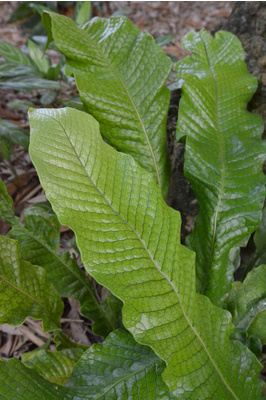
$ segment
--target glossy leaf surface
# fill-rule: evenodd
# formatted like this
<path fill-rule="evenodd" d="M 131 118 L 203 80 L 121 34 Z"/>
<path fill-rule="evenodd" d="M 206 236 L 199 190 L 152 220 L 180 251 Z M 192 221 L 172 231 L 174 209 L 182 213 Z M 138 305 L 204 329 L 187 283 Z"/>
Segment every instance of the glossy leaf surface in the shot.
<path fill-rule="evenodd" d="M 24 210 L 25 219 L 25 223 L 24 227 L 17 225 L 7 234 L 14 239 L 18 240 L 22 258 L 45 269 L 47 274 L 47 278 L 56 288 L 60 296 L 77 299 L 81 304 L 81 313 L 91 319 L 95 321 L 94 330 L 97 334 L 105 336 L 111 331 L 117 327 L 116 322 L 117 317 L 110 308 L 105 305 L 101 306 L 95 297 L 94 288 L 90 280 L 78 266 L 75 258 L 71 258 L 68 252 L 59 255 L 60 224 L 58 222 L 57 218 L 48 203 L 39 204 Z"/>
<path fill-rule="evenodd" d="M 0 236 L 0 289 L 1 293 L 0 304 L 0 324 L 6 323 L 11 325 L 18 326 L 22 324 L 28 316 L 37 319 L 42 319 L 44 331 L 50 331 L 60 329 L 60 318 L 63 311 L 63 304 L 56 290 L 48 281 L 44 269 L 34 266 L 28 262 L 21 259 L 17 241 Z"/>
<path fill-rule="evenodd" d="M 198 285 L 199 292 L 206 294 L 215 304 L 221 304 L 222 298 L 230 289 L 233 282 L 234 267 L 229 258 L 230 249 L 238 245 L 240 241 L 247 240 L 250 234 L 255 231 L 259 224 L 265 193 L 265 177 L 261 170 L 266 152 L 266 142 L 261 140 L 263 125 L 261 117 L 246 110 L 247 104 L 256 90 L 257 85 L 256 78 L 248 74 L 244 59 L 244 53 L 240 41 L 229 32 L 218 32 L 214 39 L 204 31 L 188 33 L 183 42 L 184 48 L 194 53 L 178 63 L 177 70 L 179 79 L 183 81 L 177 131 L 177 138 L 186 137 L 186 145 L 184 171 L 186 176 L 190 181 L 199 203 L 200 211 L 195 221 L 195 227 L 187 242 L 190 248 L 196 252 Z"/>
<path fill-rule="evenodd" d="M 76 398 L 74 400 L 91 399 L 114 400 L 120 399 L 145 400 L 172 400 L 176 398 L 169 392 L 167 387 L 161 378 L 161 374 L 165 366 L 164 362 L 148 347 L 136 343 L 131 334 L 126 331 L 118 330 L 110 334 L 103 344 L 97 345 L 94 344 L 89 350 L 85 352 L 76 365 L 71 376 L 65 386 L 69 389 L 66 399 Z"/>
<path fill-rule="evenodd" d="M 58 385 L 48 382 L 34 371 L 31 371 L 27 368 L 16 358 L 13 358 L 6 362 L 0 360 L 0 398 L 7 400 L 42 400 L 46 399 L 53 400 L 64 400 L 64 393 L 58 391 Z"/>
<path fill-rule="evenodd" d="M 124 17 L 113 17 L 108 20 L 101 18 L 95 18 L 83 29 L 76 26 L 72 21 L 60 15 L 51 13 L 44 13 L 43 21 L 46 28 L 53 38 L 58 49 L 66 56 L 67 64 L 66 73 L 74 74 L 81 99 L 86 104 L 88 111 L 99 121 L 102 135 L 118 150 L 132 155 L 142 166 L 153 174 L 155 180 L 161 187 L 165 196 L 167 195 L 170 171 L 166 154 L 166 121 L 170 96 L 170 91 L 164 86 L 171 70 L 172 62 L 156 44 L 153 38 L 147 32 L 142 32 Z"/>
<path fill-rule="evenodd" d="M 132 157 L 115 151 L 102 140 L 97 122 L 89 115 L 73 109 L 66 108 L 59 110 L 34 110 L 30 112 L 31 139 L 30 154 L 47 195 L 61 223 L 70 227 L 75 233 L 85 268 L 98 282 L 109 289 L 123 301 L 123 323 L 139 343 L 148 345 L 168 364 L 162 376 L 174 395 L 193 400 L 200 398 L 255 400 L 261 394 L 257 375 L 261 367 L 253 354 L 240 344 L 228 340 L 233 329 L 229 313 L 212 305 L 209 299 L 195 292 L 194 253 L 180 244 L 180 214 L 168 207 L 162 198 L 159 186 L 154 182 L 153 177 L 138 165 Z"/>
<path fill-rule="evenodd" d="M 234 282 L 232 289 L 226 301 L 227 308 L 231 313 L 233 317 L 233 321 L 237 329 L 249 333 L 247 334 L 256 336 L 261 340 L 262 344 L 266 344 L 266 269 L 266 265 L 261 265 L 261 266 L 249 272 L 244 282 Z"/>

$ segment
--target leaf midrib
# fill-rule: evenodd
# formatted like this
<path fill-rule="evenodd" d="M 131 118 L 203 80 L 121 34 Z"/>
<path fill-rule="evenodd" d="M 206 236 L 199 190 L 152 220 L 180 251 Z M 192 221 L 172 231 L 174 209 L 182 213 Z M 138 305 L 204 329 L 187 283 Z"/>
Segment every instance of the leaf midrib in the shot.
<path fill-rule="evenodd" d="M 216 129 L 218 141 L 219 149 L 219 155 L 221 162 L 222 167 L 221 176 L 221 183 L 219 186 L 219 191 L 216 209 L 214 213 L 214 218 L 212 234 L 211 246 L 205 269 L 205 278 L 204 282 L 202 286 L 201 293 L 204 294 L 208 280 L 208 273 L 211 268 L 212 261 L 216 239 L 217 225 L 218 216 L 220 208 L 224 190 L 225 180 L 225 165 L 223 145 L 221 134 L 219 126 L 218 109 L 218 92 L 216 78 L 209 59 L 207 50 L 206 45 L 203 38 L 201 37 L 202 42 L 204 47 L 206 57 L 208 64 L 208 66 L 213 78 L 215 93 L 215 106 L 216 116 L 215 114 L 216 121 L 216 125 L 217 129 Z"/>
<path fill-rule="evenodd" d="M 148 368 L 145 366 L 134 372 L 132 373 L 125 376 L 127 377 L 123 377 L 117 381 L 112 385 L 103 393 L 98 397 L 96 397 L 96 400 L 102 398 L 109 392 L 117 385 L 121 382 L 129 379 L 137 374 L 138 374 Z"/>
<path fill-rule="evenodd" d="M 101 190 L 97 187 L 89 175 L 76 150 L 73 143 L 68 135 L 66 130 L 63 126 L 60 121 L 57 120 L 53 117 L 49 115 L 49 117 L 53 119 L 60 125 L 68 140 L 70 144 L 86 175 L 94 187 L 96 189 L 115 215 L 123 221 L 137 237 L 140 242 L 141 242 L 151 261 L 160 274 L 164 277 L 171 286 L 173 290 L 176 295 L 185 319 L 197 338 L 201 344 L 207 355 L 214 368 L 217 372 L 228 391 L 233 395 L 234 399 L 238 400 L 240 399 L 236 396 L 227 383 L 222 374 L 209 352 L 205 344 L 193 326 L 185 312 L 181 301 L 178 293 L 174 285 L 166 274 L 162 271 L 160 267 L 154 259 L 148 248 L 147 248 L 145 243 L 138 234 L 135 230 L 112 206 Z M 48 114 L 43 114 L 46 116 Z"/>
<path fill-rule="evenodd" d="M 103 388 L 105 391 L 100 394 L 96 397 L 93 398 L 96 400 L 104 398 L 106 397 L 104 396 L 108 393 L 116 386 L 120 383 L 128 380 L 132 377 L 139 374 L 143 371 L 147 370 L 148 368 L 152 367 L 157 364 L 156 362 L 149 364 L 148 364 L 142 367 L 137 370 L 133 371 L 132 373 L 128 373 L 126 376 L 122 377 L 116 381 L 110 386 L 107 389 Z M 68 388 L 71 386 L 66 386 L 64 387 Z M 73 387 L 72 385 L 72 388 L 75 388 L 75 386 Z M 121 357 L 120 355 L 119 357 Z M 127 359 L 126 357 L 125 359 Z"/>
<path fill-rule="evenodd" d="M 38 304 L 45 312 L 49 313 L 43 305 L 36 299 L 22 289 L 17 286 L 18 285 L 13 284 L 8 280 L 1 274 L 0 276 L 0 280 L 1 278 L 7 284 L 12 287 L 16 290 L 20 292 L 26 297 L 27 297 L 33 301 L 33 302 Z"/>

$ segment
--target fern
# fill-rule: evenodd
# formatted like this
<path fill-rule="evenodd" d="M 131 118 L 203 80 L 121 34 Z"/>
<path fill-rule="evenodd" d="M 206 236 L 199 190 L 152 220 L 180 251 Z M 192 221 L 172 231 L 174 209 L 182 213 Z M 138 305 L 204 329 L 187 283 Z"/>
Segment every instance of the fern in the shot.
<path fill-rule="evenodd" d="M 53 352 L 46 346 L 23 356 L 23 364 L 16 360 L 0 363 L 0 392 L 7 399 L 35 394 L 41 398 L 58 399 L 122 399 L 257 400 L 261 398 L 262 383 L 258 378 L 261 366 L 250 343 L 260 343 L 265 341 L 262 325 L 265 318 L 265 296 L 263 284 L 256 284 L 265 279 L 265 265 L 249 273 L 244 283 L 233 283 L 233 252 L 259 225 L 265 190 L 265 179 L 261 170 L 265 150 L 260 138 L 263 123 L 259 117 L 246 111 L 246 105 L 256 87 L 256 82 L 246 71 L 241 43 L 231 34 L 220 31 L 213 40 L 205 31 L 187 34 L 183 45 L 193 53 L 177 65 L 177 75 L 182 91 L 176 139 L 186 138 L 185 172 L 192 184 L 200 205 L 200 211 L 186 247 L 180 243 L 180 213 L 167 206 L 165 199 L 169 182 L 169 167 L 165 147 L 165 126 L 170 94 L 165 86 L 172 64 L 147 33 L 142 33 L 125 18 L 95 19 L 81 28 L 66 18 L 52 13 L 44 13 L 43 20 L 49 38 L 66 57 L 66 72 L 74 75 L 86 113 L 72 108 L 30 110 L 30 154 L 43 187 L 55 213 L 47 206 L 38 206 L 27 211 L 24 227 L 14 215 L 11 199 L 0 181 L 0 217 L 13 227 L 9 235 L 19 241 L 3 238 L 3 244 L 8 243 L 10 253 L 1 259 L 4 283 L 7 266 L 13 272 L 10 260 L 16 254 L 16 265 L 26 266 L 37 274 L 41 272 L 47 281 L 47 287 L 57 301 L 48 296 L 56 310 L 24 309 L 15 321 L 3 314 L 2 323 L 20 323 L 29 315 L 42 319 L 46 329 L 52 331 L 57 349 Z M 112 332 L 103 343 L 89 348 L 76 344 L 57 330 L 61 310 L 59 294 L 77 298 L 102 335 Z M 87 273 L 113 293 L 116 306 L 107 310 L 106 303 L 96 303 L 87 278 L 68 255 L 58 256 L 59 222 L 74 230 L 84 267 Z M 118 319 L 120 300 L 122 304 L 123 329 L 115 330 Z M 247 341 L 234 340 L 239 333 L 242 338 L 246 335 Z M 26 259 L 39 265 L 33 267 Z M 22 267 L 18 275 L 26 274 Z M 48 325 L 48 315 L 54 317 Z"/>

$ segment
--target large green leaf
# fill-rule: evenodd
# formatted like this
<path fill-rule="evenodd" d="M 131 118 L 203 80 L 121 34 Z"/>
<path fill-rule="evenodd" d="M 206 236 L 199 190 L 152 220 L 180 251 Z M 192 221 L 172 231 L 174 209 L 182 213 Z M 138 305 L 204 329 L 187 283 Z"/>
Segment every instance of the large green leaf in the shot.
<path fill-rule="evenodd" d="M 44 331 L 60 329 L 60 318 L 63 311 L 63 304 L 57 292 L 47 279 L 45 270 L 33 265 L 26 261 L 22 260 L 19 250 L 17 241 L 0 236 L 0 289 L 1 293 L 0 306 L 0 324 L 7 323 L 11 325 L 18 326 L 22 324 L 28 316 L 38 319 L 42 319 Z"/>
<path fill-rule="evenodd" d="M 51 40 L 51 34 L 57 47 L 67 58 L 66 74 L 74 74 L 80 95 L 88 110 L 99 122 L 101 127 L 101 134 L 115 147 L 120 151 L 130 154 L 146 169 L 151 172 L 166 196 L 168 189 L 170 171 L 166 154 L 166 121 L 170 96 L 170 91 L 164 86 L 171 70 L 172 62 L 156 44 L 152 37 L 145 32 L 141 33 L 126 17 L 114 17 L 109 20 L 99 18 L 95 18 L 83 29 L 76 26 L 74 22 L 63 16 L 52 13 L 43 13 L 43 21 Z"/>
<path fill-rule="evenodd" d="M 233 316 L 233 321 L 236 327 L 240 331 L 247 332 L 249 336 L 251 335 L 256 336 L 261 340 L 262 344 L 266 344 L 266 269 L 266 265 L 261 265 L 261 266 L 251 271 L 247 276 L 244 282 L 234 282 L 232 289 L 226 299 L 226 306 Z"/>
<path fill-rule="evenodd" d="M 64 400 L 65 398 L 63 390 L 58 390 L 58 386 L 47 381 L 42 377 L 38 375 L 35 371 L 31 371 L 22 364 L 19 360 L 13 358 L 6 362 L 0 360 L 0 398 L 6 400 Z"/>
<path fill-rule="evenodd" d="M 105 336 L 111 331 L 117 328 L 117 316 L 118 312 L 114 313 L 111 307 L 106 306 L 105 302 L 101 305 L 95 297 L 93 284 L 77 264 L 76 259 L 70 257 L 68 252 L 59 255 L 60 224 L 48 203 L 44 204 L 39 204 L 24 210 L 25 222 L 25 226 L 18 225 L 16 220 L 14 226 L 12 220 L 9 221 L 14 228 L 8 233 L 9 237 L 18 240 L 22 258 L 45 269 L 47 274 L 47 278 L 56 288 L 59 294 L 64 297 L 73 298 L 80 301 L 82 314 L 95 321 L 93 326 L 95 333 Z M 2 217 L 0 207 L 0 219 Z M 4 187 L 1 192 L 4 194 Z M 7 193 L 4 198 L 7 200 Z"/>
<path fill-rule="evenodd" d="M 155 183 L 152 176 L 138 165 L 131 156 L 117 152 L 103 141 L 99 132 L 99 126 L 92 116 L 74 109 L 67 108 L 59 110 L 45 109 L 30 111 L 31 140 L 30 154 L 46 193 L 61 223 L 69 226 L 75 232 L 85 268 L 100 283 L 109 289 L 123 301 L 123 323 L 138 342 L 149 345 L 168 364 L 162 376 L 174 395 L 191 400 L 212 398 L 217 400 L 240 399 L 257 399 L 260 394 L 260 385 L 256 378 L 261 367 L 251 352 L 239 343 L 230 341 L 229 336 L 233 329 L 228 312 L 214 306 L 207 297 L 198 294 L 195 290 L 195 276 L 194 253 L 180 244 L 180 214 L 168 207 L 162 198 L 159 186 Z"/>
<path fill-rule="evenodd" d="M 76 365 L 71 376 L 65 385 L 68 389 L 66 398 L 78 400 L 87 399 L 118 400 L 116 399 L 149 400 L 170 400 L 176 398 L 169 391 L 162 379 L 161 374 L 165 366 L 164 362 L 149 348 L 136 343 L 129 332 L 120 330 L 110 334 L 103 344 L 93 346 L 85 352 Z"/>
<path fill-rule="evenodd" d="M 183 41 L 184 48 L 193 53 L 178 64 L 177 70 L 179 78 L 183 80 L 182 91 L 177 130 L 177 137 L 186 136 L 186 145 L 184 171 L 186 176 L 190 181 L 199 203 L 200 211 L 195 221 L 195 227 L 187 242 L 190 248 L 196 252 L 198 285 L 199 291 L 207 295 L 216 304 L 221 304 L 221 299 L 230 290 L 233 280 L 234 265 L 230 260 L 230 250 L 248 237 L 258 227 L 265 194 L 265 177 L 262 172 L 262 165 L 265 158 L 266 143 L 261 140 L 263 125 L 261 117 L 246 110 L 247 103 L 251 98 L 257 87 L 256 78 L 248 74 L 244 59 L 244 52 L 238 38 L 228 32 L 218 32 L 214 39 L 203 30 L 199 33 L 189 32 Z"/>

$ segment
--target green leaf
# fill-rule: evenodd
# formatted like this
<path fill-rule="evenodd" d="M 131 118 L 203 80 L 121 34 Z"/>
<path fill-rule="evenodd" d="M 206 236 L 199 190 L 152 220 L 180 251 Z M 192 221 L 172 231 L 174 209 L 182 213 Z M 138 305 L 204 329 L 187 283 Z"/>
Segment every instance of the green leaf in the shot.
<path fill-rule="evenodd" d="M 123 301 L 123 323 L 139 343 L 149 345 L 167 364 L 162 377 L 174 395 L 191 400 L 211 398 L 216 400 L 241 399 L 257 399 L 261 390 L 257 377 L 261 367 L 252 353 L 240 343 L 228 340 L 233 327 L 229 313 L 213 305 L 207 297 L 198 294 L 195 290 L 195 276 L 194 253 L 180 244 L 180 214 L 167 206 L 162 197 L 160 189 L 151 175 L 139 166 L 132 157 L 115 151 L 103 141 L 99 132 L 99 126 L 92 116 L 74 109 L 67 108 L 59 110 L 45 109 L 30 111 L 31 140 L 30 154 L 46 193 L 61 223 L 68 226 L 75 232 L 83 263 L 88 273 Z"/>
<path fill-rule="evenodd" d="M 47 381 L 36 373 L 35 371 L 31 371 L 22 364 L 19 360 L 13 358 L 6 362 L 0 361 L 0 398 L 7 400 L 48 400 L 65 400 L 64 393 L 65 392 L 57 390 L 58 386 Z"/>
<path fill-rule="evenodd" d="M 0 85 L 1 87 L 5 87 L 16 90 L 29 91 L 33 90 L 48 89 L 60 89 L 62 88 L 59 82 L 49 80 L 40 78 L 41 77 L 27 76 L 19 76 L 8 80 L 9 81 L 0 81 Z"/>
<path fill-rule="evenodd" d="M 248 330 L 249 337 L 250 336 L 255 336 L 260 339 L 260 341 L 264 346 L 266 343 L 266 332 L 265 328 L 266 324 L 266 301 L 264 296 L 264 303 L 259 312 L 254 319 Z"/>
<path fill-rule="evenodd" d="M 29 134 L 27 131 L 7 120 L 0 120 L 0 138 L 3 138 L 8 140 L 15 144 L 17 144 L 25 148 L 26 149 L 28 149 L 29 143 Z"/>
<path fill-rule="evenodd" d="M 266 333 L 265 329 L 266 323 L 266 265 L 261 265 L 261 266 L 249 272 L 244 282 L 234 282 L 232 289 L 226 299 L 226 307 L 231 313 L 233 317 L 233 321 L 237 330 L 247 332 L 249 336 L 256 336 L 261 340 L 262 344 L 266 344 Z"/>
<path fill-rule="evenodd" d="M 59 75 L 61 70 L 61 66 L 60 61 L 57 65 L 53 66 L 51 66 L 48 70 L 47 75 L 46 73 L 46 78 L 50 80 L 55 80 L 55 81 L 59 79 Z"/>
<path fill-rule="evenodd" d="M 129 10 L 125 8 L 121 8 L 123 9 L 119 9 L 112 14 L 113 17 L 118 16 L 122 16 L 127 14 Z"/>
<path fill-rule="evenodd" d="M 38 4 L 37 2 L 30 2 L 29 6 L 30 6 L 31 9 L 35 11 L 41 16 L 43 12 L 44 11 L 48 11 L 55 10 L 56 6 L 56 5 L 51 2 L 48 2 L 49 6 L 50 7 L 46 7 L 46 6 L 42 4 Z M 63 3 L 62 1 L 61 3 Z"/>
<path fill-rule="evenodd" d="M 38 70 L 42 72 L 45 76 L 46 75 L 50 67 L 50 63 L 48 59 L 45 57 L 43 53 L 39 48 L 33 41 L 29 40 L 28 39 L 27 43 L 29 54 L 30 57 L 36 66 Z"/>
<path fill-rule="evenodd" d="M 100 123 L 101 133 L 107 141 L 120 151 L 130 154 L 146 169 L 152 173 L 156 181 L 161 187 L 166 198 L 168 190 L 170 167 L 166 154 L 166 121 L 170 96 L 170 91 L 164 86 L 171 70 L 172 63 L 155 42 L 149 34 L 142 32 L 124 17 L 114 17 L 109 20 L 95 17 L 83 30 L 67 18 L 57 14 L 49 13 L 43 13 L 43 21 L 51 39 L 52 35 L 58 49 L 66 56 L 66 73 L 74 75 L 81 98 L 88 110 Z"/>
<path fill-rule="evenodd" d="M 0 77 L 2 78 L 6 78 L 18 76 L 23 75 L 30 75 L 38 76 L 42 75 L 31 66 L 30 65 L 20 64 L 9 62 L 3 62 L 1 63 L 0 64 Z"/>
<path fill-rule="evenodd" d="M 23 353 L 20 356 L 22 362 L 24 363 L 37 355 L 37 353 L 43 350 L 45 350 L 49 349 L 51 340 L 51 338 L 49 338 L 42 346 L 38 347 L 31 351 Z"/>
<path fill-rule="evenodd" d="M 63 386 L 66 382 L 70 375 L 77 361 L 78 360 L 70 357 L 61 352 L 55 351 L 54 352 L 47 350 L 39 350 L 37 354 L 32 357 L 28 360 L 23 363 L 26 367 L 36 371 L 37 372 L 48 381 Z M 81 349 L 76 348 L 76 349 L 71 350 L 79 353 L 79 359 L 83 352 Z"/>
<path fill-rule="evenodd" d="M 66 107 L 70 107 L 78 110 L 86 112 L 86 107 L 81 101 L 79 97 L 80 96 L 75 96 L 66 101 L 65 105 Z"/>
<path fill-rule="evenodd" d="M 262 171 L 266 142 L 261 140 L 263 125 L 261 117 L 246 110 L 247 104 L 257 88 L 256 78 L 248 74 L 244 60 L 245 56 L 240 41 L 229 32 L 218 32 L 214 39 L 203 30 L 199 33 L 189 32 L 183 41 L 184 48 L 194 53 L 179 63 L 177 69 L 180 80 L 184 81 L 182 90 L 177 129 L 177 137 L 186 136 L 186 144 L 184 172 L 191 184 L 199 203 L 200 211 L 195 220 L 195 227 L 187 242 L 188 246 L 196 252 L 198 287 L 199 291 L 207 295 L 213 303 L 219 305 L 224 295 L 230 290 L 233 280 L 234 267 L 229 258 L 231 249 L 244 240 L 258 227 L 265 194 L 265 177 Z"/>
<path fill-rule="evenodd" d="M 175 55 L 165 53 L 167 54 L 167 55 L 173 63 L 175 63 L 179 60 L 178 59 Z M 170 85 L 167 85 L 167 86 L 169 90 L 172 90 L 174 89 L 170 89 L 172 88 L 168 86 Z"/>
<path fill-rule="evenodd" d="M 50 105 L 55 99 L 57 94 L 55 91 L 48 91 L 46 92 L 41 96 L 40 103 L 44 106 Z"/>
<path fill-rule="evenodd" d="M 263 357 L 262 349 L 262 345 L 261 341 L 257 336 L 251 335 L 248 338 L 246 345 L 250 350 L 251 351 L 255 354 L 259 361 L 262 361 Z M 263 333 L 264 337 L 265 337 L 265 332 Z M 265 327 L 265 322 L 264 324 L 264 329 Z"/>
<path fill-rule="evenodd" d="M 156 38 L 155 41 L 156 42 L 158 46 L 162 47 L 170 43 L 175 37 L 175 35 L 163 35 L 163 36 Z"/>
<path fill-rule="evenodd" d="M 8 195 L 6 187 L 3 182 L 1 178 L 0 179 L 0 219 L 6 223 L 10 224 L 11 225 L 20 225 L 19 218 L 15 216 L 13 202 L 12 198 Z"/>
<path fill-rule="evenodd" d="M 15 359 L 5 362 L 0 362 L 0 395 L 5 394 L 7 400 L 20 399 L 19 397 L 11 397 L 15 392 L 26 394 L 21 399 L 55 399 L 53 398 L 78 400 L 89 399 L 103 399 L 108 400 L 121 398 L 122 399 L 171 400 L 175 398 L 168 390 L 161 377 L 164 366 L 164 362 L 157 357 L 148 347 L 139 345 L 128 332 L 120 330 L 110 334 L 102 345 L 94 345 L 85 352 L 77 363 L 76 362 L 82 351 L 81 349 L 74 349 L 59 353 L 42 350 L 24 364 Z M 55 385 L 51 381 L 61 385 L 64 381 L 76 363 L 72 374 L 64 387 L 58 387 L 55 393 Z M 35 397 L 31 397 L 31 386 L 35 389 Z M 32 385 L 27 386 L 32 376 Z M 41 376 L 45 377 L 49 382 L 45 381 Z M 35 371 L 39 371 L 40 377 Z M 8 385 L 10 380 L 12 387 Z"/>
<path fill-rule="evenodd" d="M 14 149 L 14 147 L 13 143 L 9 140 L 5 138 L 2 138 L 0 144 L 0 152 L 4 159 L 8 161 L 10 161 L 10 159 Z"/>
<path fill-rule="evenodd" d="M 6 104 L 8 108 L 14 109 L 17 110 L 27 110 L 31 107 L 34 107 L 34 105 L 31 101 L 24 99 L 25 100 L 15 99 L 11 101 L 10 101 Z"/>
<path fill-rule="evenodd" d="M 30 6 L 30 2 L 26 1 L 26 2 L 21 3 L 13 12 L 9 20 L 8 19 L 8 23 L 13 23 L 22 19 L 27 18 L 32 15 L 33 11 L 31 7 Z"/>
<path fill-rule="evenodd" d="M 253 268 L 258 266 L 262 264 L 266 264 L 266 208 L 264 208 L 262 214 L 262 218 L 259 227 L 255 233 L 254 236 L 254 241 L 256 248 L 255 254 L 253 260 L 252 266 Z"/>
<path fill-rule="evenodd" d="M 266 209 L 265 207 L 262 211 L 262 217 L 260 223 L 260 224 L 253 237 L 254 242 L 255 246 L 255 251 L 250 256 L 248 260 L 241 265 L 243 271 L 241 276 L 241 280 L 243 280 L 251 270 L 263 264 L 266 264 Z"/>
<path fill-rule="evenodd" d="M 169 391 L 162 379 L 161 374 L 165 365 L 163 361 L 159 359 L 150 348 L 136 343 L 130 333 L 121 329 L 110 334 L 103 344 L 93 346 L 85 352 L 76 365 L 71 376 L 65 386 L 68 390 L 68 394 L 66 398 L 75 398 L 75 400 L 88 399 L 100 399 L 111 400 L 115 399 L 170 400 L 176 398 Z"/>
<path fill-rule="evenodd" d="M 260 256 L 261 261 L 262 260 L 266 259 L 266 208 L 264 208 L 262 212 L 262 216 L 261 221 L 259 227 L 255 233 L 254 238 L 254 242 L 256 246 L 256 252 L 258 256 Z M 259 261 L 257 261 L 256 265 L 258 265 L 263 264 Z"/>
<path fill-rule="evenodd" d="M 115 323 L 116 328 L 121 328 L 123 327 L 122 322 L 122 314 L 121 316 L 122 303 L 119 299 L 109 292 L 106 298 L 101 302 L 101 306 L 105 313 L 110 316 L 110 318 L 113 322 L 114 325 Z"/>
<path fill-rule="evenodd" d="M 56 350 L 59 351 L 71 349 L 76 348 L 82 349 L 84 351 L 88 349 L 88 346 L 75 342 L 71 341 L 68 336 L 64 334 L 61 331 L 54 336 L 53 340 L 56 344 Z"/>
<path fill-rule="evenodd" d="M 94 295 L 94 288 L 88 277 L 84 273 L 77 264 L 76 259 L 70 257 L 68 252 L 59 255 L 60 224 L 48 203 L 36 205 L 24 210 L 25 222 L 24 227 L 16 225 L 8 234 L 11 238 L 18 240 L 22 258 L 45 269 L 47 274 L 47 278 L 56 288 L 59 294 L 64 297 L 73 298 L 81 302 L 81 313 L 94 321 L 93 329 L 97 334 L 105 336 L 111 331 L 118 327 L 116 321 L 118 316 L 113 313 L 111 308 L 99 304 Z"/>
<path fill-rule="evenodd" d="M 74 17 L 75 21 L 78 25 L 82 25 L 86 23 L 90 19 L 91 15 L 91 1 L 77 1 L 76 3 Z"/>
<path fill-rule="evenodd" d="M 60 318 L 63 311 L 63 304 L 54 287 L 48 282 L 44 269 L 35 266 L 21 259 L 17 241 L 0 236 L 0 289 L 1 293 L 0 306 L 0 324 L 6 323 L 11 325 L 18 326 L 22 324 L 28 316 L 37 319 L 43 319 L 43 331 L 50 331 L 60 329 Z"/>
<path fill-rule="evenodd" d="M 5 60 L 10 61 L 14 63 L 20 64 L 24 64 L 32 67 L 34 66 L 32 62 L 28 56 L 16 47 L 8 43 L 0 41 L 0 56 L 4 58 Z"/>
<path fill-rule="evenodd" d="M 67 349 L 63 349 L 60 353 L 65 355 L 66 356 L 70 359 L 75 361 L 76 362 L 78 361 L 84 352 L 84 351 L 85 350 L 78 346 L 74 347 L 76 348 Z"/>

